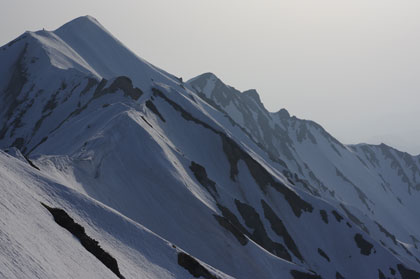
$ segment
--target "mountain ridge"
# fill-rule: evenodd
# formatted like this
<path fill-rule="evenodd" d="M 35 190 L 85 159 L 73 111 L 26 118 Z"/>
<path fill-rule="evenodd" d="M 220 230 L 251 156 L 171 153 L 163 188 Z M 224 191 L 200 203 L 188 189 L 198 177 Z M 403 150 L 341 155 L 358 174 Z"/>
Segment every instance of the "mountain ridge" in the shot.
<path fill-rule="evenodd" d="M 25 228 L 23 235 L 10 228 L 0 238 L 13 242 L 2 256 L 0 262 L 9 277 L 30 276 L 39 272 L 44 278 L 69 277 L 74 265 L 59 264 L 57 270 L 35 260 L 48 255 L 28 247 L 31 226 L 13 217 L 22 215 L 29 221 L 32 211 L 37 212 L 36 234 L 41 234 L 44 228 L 71 250 L 62 257 L 66 262 L 80 256 L 93 267 L 77 262 L 84 268 L 76 277 L 108 278 L 112 276 L 53 223 L 40 202 L 63 209 L 80 224 L 117 259 L 122 276 L 133 279 L 139 274 L 152 278 L 188 278 L 192 276 L 231 278 L 373 278 L 383 276 L 402 278 L 420 278 L 420 252 L 417 247 L 420 231 L 415 222 L 420 181 L 420 160 L 384 146 L 345 146 L 314 122 L 291 117 L 285 109 L 272 114 L 266 110 L 255 90 L 241 92 L 225 84 L 213 74 L 208 73 L 186 82 L 142 60 L 126 48 L 91 17 L 81 17 L 53 31 L 39 31 L 36 45 L 25 37 L 0 50 L 0 73 L 13 72 L 0 78 L 0 102 L 7 112 L 1 118 L 0 148 L 10 150 L 10 155 L 0 151 L 1 190 L 0 203 L 2 217 L 15 227 Z M 17 261 L 26 267 L 21 274 L 10 257 L 15 246 L 23 255 Z M 51 252 L 63 248 L 55 242 L 46 245 Z M 202 270 L 198 276 L 193 267 Z M 7 197 L 16 205 L 11 207 Z"/>
<path fill-rule="evenodd" d="M 278 114 L 283 116 L 280 117 L 287 117 L 285 118 L 295 117 L 300 120 L 313 122 L 315 124 L 320 126 L 327 132 L 322 126 L 315 121 L 307 119 L 302 119 L 295 115 L 291 116 L 289 112 L 286 108 L 281 108 L 276 111 L 270 111 L 266 109 L 257 90 L 255 89 L 249 89 L 242 91 L 237 90 L 236 88 L 226 84 L 215 74 L 211 72 L 207 72 L 193 77 L 186 82 L 188 84 L 194 84 L 197 80 L 202 78 L 207 79 L 215 79 L 218 83 L 222 83 L 225 86 L 231 88 L 235 90 L 239 93 L 247 95 L 251 92 L 256 99 L 258 104 L 260 104 L 262 108 L 268 112 L 269 114 L 273 115 Z M 375 144 L 364 142 L 357 143 L 348 143 L 343 145 L 349 146 L 366 144 L 374 146 L 384 144 L 397 150 L 401 152 L 407 153 L 411 156 L 418 157 L 420 154 L 411 154 L 411 153 L 392 146 L 393 145 L 387 144 L 382 142 L 382 143 Z"/>

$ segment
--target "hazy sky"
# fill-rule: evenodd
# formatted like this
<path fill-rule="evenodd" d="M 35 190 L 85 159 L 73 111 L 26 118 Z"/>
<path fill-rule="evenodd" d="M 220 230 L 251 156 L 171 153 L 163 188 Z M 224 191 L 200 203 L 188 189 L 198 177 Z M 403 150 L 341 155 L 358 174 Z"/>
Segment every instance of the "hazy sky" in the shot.
<path fill-rule="evenodd" d="M 345 143 L 367 142 L 372 143 L 384 142 L 414 154 L 420 154 L 420 75 L 420 0 L 414 0 L 240 0 L 137 0 L 133 1 L 79 0 L 66 1 L 48 0 L 0 0 L 0 45 L 5 44 L 25 31 L 45 28 L 52 31 L 76 16 L 89 14 L 95 17 L 112 33 L 137 54 L 152 63 L 186 80 L 204 72 L 213 72 L 226 82 L 240 90 L 257 88 L 263 102 L 270 111 L 277 111 L 284 106 L 293 115 L 318 122 L 334 136 Z"/>

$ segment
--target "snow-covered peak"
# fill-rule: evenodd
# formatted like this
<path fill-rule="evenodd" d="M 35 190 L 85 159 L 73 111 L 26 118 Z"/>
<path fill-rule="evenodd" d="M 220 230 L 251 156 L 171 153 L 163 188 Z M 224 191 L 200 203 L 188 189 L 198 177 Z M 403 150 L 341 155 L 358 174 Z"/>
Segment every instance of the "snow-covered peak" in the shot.
<path fill-rule="evenodd" d="M 129 76 L 130 78 L 137 87 L 141 87 L 152 80 L 159 82 L 170 80 L 174 85 L 179 83 L 178 78 L 154 66 L 135 54 L 125 46 L 99 23 L 96 19 L 91 16 L 83 16 L 70 21 L 54 31 L 41 30 L 34 32 L 27 32 L 1 48 L 0 54 L 2 63 L 8 63 L 9 67 L 3 67 L 0 70 L 9 68 L 16 62 L 21 50 L 25 47 L 31 55 L 29 61 L 23 61 L 27 65 L 23 68 L 31 68 L 26 66 L 37 62 L 38 64 L 33 66 L 34 70 L 33 72 L 42 75 L 49 74 L 44 71 L 50 71 L 47 66 L 52 66 L 64 70 L 75 70 L 83 73 L 89 76 L 93 76 L 99 79 L 103 78 L 108 79 L 114 78 L 120 76 Z"/>
<path fill-rule="evenodd" d="M 53 32 L 74 50 L 102 77 L 107 79 L 119 76 L 130 76 L 134 83 L 139 86 L 144 83 L 149 82 L 151 78 L 159 79 L 160 74 L 166 76 L 175 80 L 176 78 L 157 68 L 146 61 L 139 57 L 126 47 L 100 24 L 97 20 L 90 16 L 84 16 L 71 21 Z"/>
<path fill-rule="evenodd" d="M 258 93 L 255 89 L 250 89 L 248 90 L 247 90 L 242 93 L 243 95 L 251 98 L 255 101 L 258 103 L 256 104 L 260 104 L 262 105 L 260 97 Z"/>
<path fill-rule="evenodd" d="M 97 28 L 102 29 L 103 33 L 108 31 L 97 21 L 97 19 L 92 16 L 88 15 L 84 15 L 86 16 L 81 16 L 74 19 L 66 23 L 54 31 L 63 32 L 71 32 L 83 30 L 85 28 Z"/>
<path fill-rule="evenodd" d="M 281 109 L 277 112 L 276 113 L 280 119 L 286 119 L 290 118 L 290 115 L 288 111 L 284 108 Z"/>
<path fill-rule="evenodd" d="M 212 98 L 211 97 L 216 89 L 217 88 L 219 92 L 221 89 L 225 91 L 229 91 L 229 87 L 222 82 L 214 73 L 208 72 L 197 76 L 191 79 L 186 82 L 192 89 L 202 94 L 208 98 Z"/>
<path fill-rule="evenodd" d="M 103 78 L 110 78 L 118 76 L 118 70 L 121 70 L 121 67 L 116 69 L 113 67 L 125 62 L 129 59 L 133 59 L 138 60 L 138 58 L 132 53 L 107 31 L 97 20 L 90 16 L 82 16 L 71 21 L 65 24 L 53 32 L 58 37 L 66 43 L 71 48 L 76 52 Z M 124 54 L 124 58 L 120 56 Z"/>
<path fill-rule="evenodd" d="M 191 78 L 188 82 L 191 82 L 199 80 L 220 80 L 214 73 L 210 72 L 206 72 L 206 73 L 201 74 L 195 77 Z"/>
<path fill-rule="evenodd" d="M 38 58 L 38 63 L 43 63 L 46 67 L 49 62 L 53 66 L 63 70 L 77 70 L 86 74 L 89 74 L 100 78 L 101 76 L 83 57 L 54 32 L 42 30 L 43 31 L 31 32 L 26 33 L 34 40 L 28 42 L 29 49 L 38 54 L 33 55 Z M 37 67 L 36 71 L 40 71 L 39 66 Z M 37 48 L 41 50 L 41 51 L 34 50 Z M 47 58 L 45 61 L 43 57 Z"/>

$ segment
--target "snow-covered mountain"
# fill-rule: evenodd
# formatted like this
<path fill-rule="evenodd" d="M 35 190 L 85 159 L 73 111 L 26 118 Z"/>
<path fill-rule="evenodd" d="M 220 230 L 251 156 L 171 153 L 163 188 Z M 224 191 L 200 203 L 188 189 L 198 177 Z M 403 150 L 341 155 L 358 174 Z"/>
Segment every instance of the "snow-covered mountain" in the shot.
<path fill-rule="evenodd" d="M 0 49 L 0 184 L 0 277 L 9 278 L 366 278 L 420 278 L 420 228 L 418 222 L 420 179 L 420 157 L 414 157 L 384 145 L 343 145 L 316 123 L 292 117 L 283 109 L 276 113 L 267 112 L 255 90 L 240 92 L 225 84 L 213 74 L 204 74 L 186 82 L 148 63 L 131 52 L 91 16 L 77 18 L 54 31 L 27 32 Z"/>

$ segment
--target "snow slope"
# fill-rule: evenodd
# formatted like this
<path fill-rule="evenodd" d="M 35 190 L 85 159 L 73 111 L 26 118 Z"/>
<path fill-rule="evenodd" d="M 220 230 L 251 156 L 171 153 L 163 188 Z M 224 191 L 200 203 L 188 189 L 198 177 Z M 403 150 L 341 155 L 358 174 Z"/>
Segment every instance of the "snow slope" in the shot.
<path fill-rule="evenodd" d="M 356 220 L 360 228 L 368 232 L 399 257 L 418 263 L 420 256 L 417 246 L 420 230 L 417 224 L 419 207 L 418 203 L 420 186 L 420 157 L 401 152 L 383 144 L 378 146 L 363 144 L 346 146 L 340 143 L 320 126 L 312 121 L 302 120 L 290 115 L 284 108 L 273 114 L 266 110 L 255 90 L 250 90 L 242 93 L 226 85 L 212 73 L 206 73 L 187 82 L 190 87 L 237 125 L 241 126 L 251 139 L 262 148 L 273 161 L 281 161 L 289 170 L 284 174 L 290 177 L 298 177 L 304 182 L 295 185 L 301 189 L 326 200 L 344 213 Z"/>
<path fill-rule="evenodd" d="M 33 168 L 26 162 L 0 151 L 0 170 L 1 184 L 0 207 L 1 225 L 0 240 L 1 250 L 0 257 L 1 261 L 0 278 L 116 278 L 116 276 L 92 255 L 86 251 L 70 233 L 56 224 L 51 215 L 40 202 L 64 209 L 85 228 L 88 234 L 98 240 L 101 246 L 118 260 L 120 270 L 125 278 L 190 278 L 189 273 L 177 264 L 177 253 L 181 250 L 142 226 L 125 217 L 117 212 L 87 196 L 55 182 Z M 209 267 L 219 278 L 232 278 Z"/>
<path fill-rule="evenodd" d="M 2 214 L 1 237 L 10 243 L 0 254 L 0 268 L 5 277 L 104 278 L 115 276 L 81 246 L 73 236 L 54 222 L 51 215 L 39 202 L 63 209 L 111 254 L 116 258 L 122 275 L 126 278 L 189 278 L 193 276 L 176 260 L 181 250 L 197 259 L 208 272 L 205 278 L 365 278 L 420 278 L 416 239 L 420 239 L 416 218 L 419 158 L 409 157 L 388 147 L 342 145 L 315 123 L 291 117 L 285 110 L 272 114 L 265 110 L 255 89 L 242 93 L 224 84 L 212 74 L 205 74 L 186 83 L 141 59 L 126 48 L 92 17 L 86 16 L 74 20 L 53 31 L 28 32 L 0 49 L 0 147 L 12 154 L 0 153 L 1 196 Z M 80 273 L 71 273 L 80 264 Z M 12 255 L 23 255 L 16 261 Z"/>

